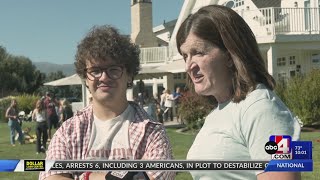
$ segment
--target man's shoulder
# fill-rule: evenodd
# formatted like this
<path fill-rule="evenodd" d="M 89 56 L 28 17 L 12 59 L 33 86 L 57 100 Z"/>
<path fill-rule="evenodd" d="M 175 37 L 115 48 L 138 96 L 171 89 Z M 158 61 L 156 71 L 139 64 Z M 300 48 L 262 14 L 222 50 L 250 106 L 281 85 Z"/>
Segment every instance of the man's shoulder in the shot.
<path fill-rule="evenodd" d="M 90 105 L 88 106 L 87 106 L 82 109 L 75 112 L 72 117 L 67 120 L 66 123 L 69 124 L 88 124 L 92 119 L 92 106 Z"/>
<path fill-rule="evenodd" d="M 78 110 L 74 113 L 74 117 L 88 117 L 92 116 L 93 111 L 92 110 L 92 105 L 89 105 L 80 110 Z"/>

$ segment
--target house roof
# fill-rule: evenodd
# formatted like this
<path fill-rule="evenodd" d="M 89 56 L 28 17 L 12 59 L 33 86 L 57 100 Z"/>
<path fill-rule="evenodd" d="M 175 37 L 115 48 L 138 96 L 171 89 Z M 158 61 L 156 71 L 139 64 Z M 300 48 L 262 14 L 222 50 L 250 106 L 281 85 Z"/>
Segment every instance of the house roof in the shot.
<path fill-rule="evenodd" d="M 275 7 L 280 7 L 281 5 L 281 0 L 252 0 L 252 2 L 258 7 L 256 8 L 260 8 Z"/>
<path fill-rule="evenodd" d="M 174 27 L 177 21 L 177 19 L 173 19 L 175 20 L 172 20 L 168 22 L 164 22 L 164 23 L 153 28 L 153 31 L 154 33 L 165 29 L 170 27 Z"/>

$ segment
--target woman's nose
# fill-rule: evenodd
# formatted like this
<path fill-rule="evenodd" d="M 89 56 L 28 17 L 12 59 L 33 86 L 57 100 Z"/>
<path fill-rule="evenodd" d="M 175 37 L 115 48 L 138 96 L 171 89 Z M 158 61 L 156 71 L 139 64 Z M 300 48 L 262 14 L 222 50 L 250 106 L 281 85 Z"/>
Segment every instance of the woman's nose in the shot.
<path fill-rule="evenodd" d="M 190 58 L 186 58 L 185 61 L 185 68 L 186 72 L 190 71 L 191 59 Z"/>

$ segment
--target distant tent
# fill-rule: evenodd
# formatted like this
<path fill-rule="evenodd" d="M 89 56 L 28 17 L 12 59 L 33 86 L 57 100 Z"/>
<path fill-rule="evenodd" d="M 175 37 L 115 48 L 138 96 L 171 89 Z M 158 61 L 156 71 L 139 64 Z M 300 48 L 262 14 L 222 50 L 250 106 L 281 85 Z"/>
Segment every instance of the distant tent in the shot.
<path fill-rule="evenodd" d="M 44 84 L 44 85 L 49 86 L 58 86 L 75 85 L 82 85 L 82 81 L 80 77 L 76 74 L 69 76 L 64 78 L 49 82 L 45 83 Z"/>
<path fill-rule="evenodd" d="M 63 78 L 49 82 L 43 84 L 47 86 L 59 86 L 76 85 L 82 85 L 82 97 L 83 107 L 85 107 L 86 106 L 88 102 L 87 97 L 87 93 L 88 95 L 87 89 L 85 85 L 85 81 L 80 78 L 77 74 L 76 74 Z"/>

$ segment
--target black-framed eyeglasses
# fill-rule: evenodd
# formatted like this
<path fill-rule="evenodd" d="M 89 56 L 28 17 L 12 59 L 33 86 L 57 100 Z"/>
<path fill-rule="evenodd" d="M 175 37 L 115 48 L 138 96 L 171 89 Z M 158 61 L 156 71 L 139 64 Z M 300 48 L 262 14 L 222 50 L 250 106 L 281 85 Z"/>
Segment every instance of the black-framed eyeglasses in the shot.
<path fill-rule="evenodd" d="M 99 79 L 102 75 L 104 71 L 108 77 L 113 80 L 116 80 L 122 77 L 124 66 L 122 65 L 111 65 L 113 66 L 103 67 L 96 67 L 86 68 L 85 71 L 87 75 L 86 78 L 92 81 Z"/>

